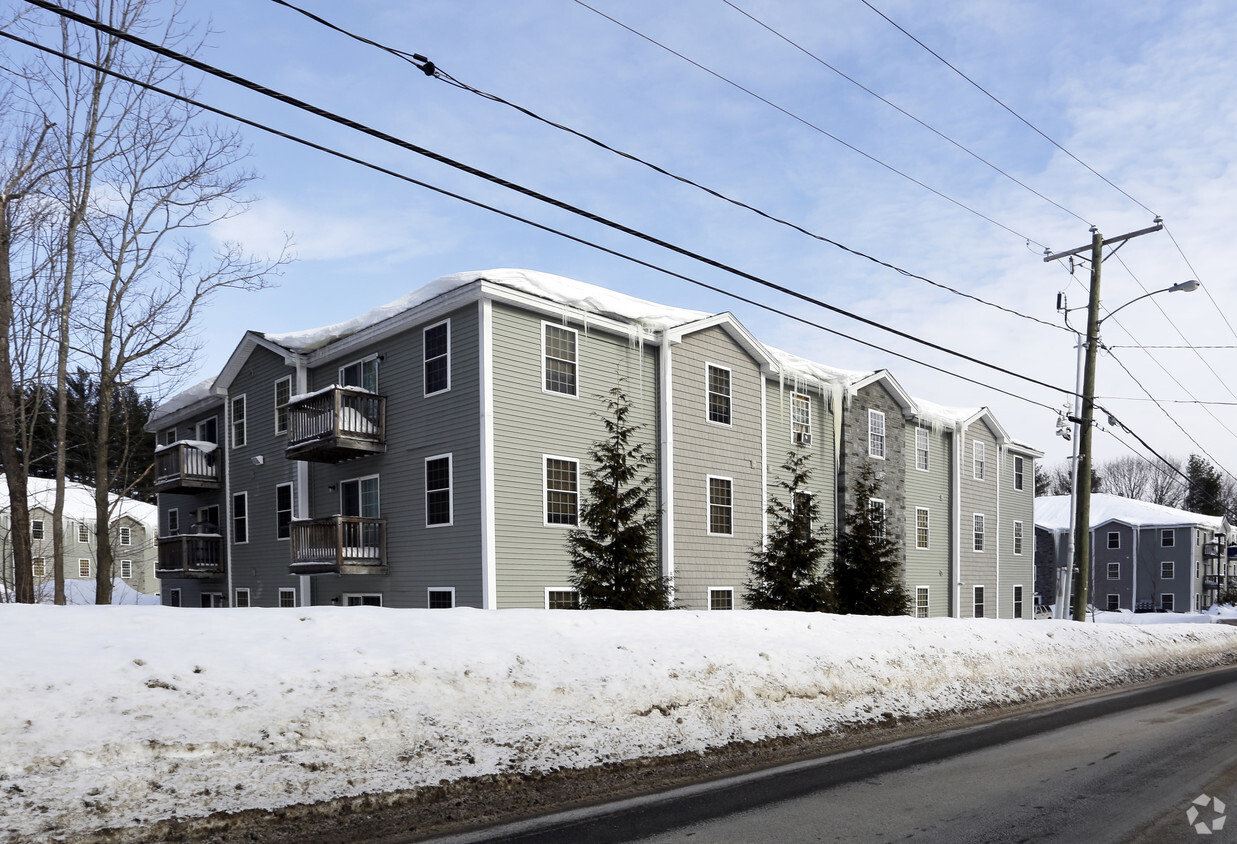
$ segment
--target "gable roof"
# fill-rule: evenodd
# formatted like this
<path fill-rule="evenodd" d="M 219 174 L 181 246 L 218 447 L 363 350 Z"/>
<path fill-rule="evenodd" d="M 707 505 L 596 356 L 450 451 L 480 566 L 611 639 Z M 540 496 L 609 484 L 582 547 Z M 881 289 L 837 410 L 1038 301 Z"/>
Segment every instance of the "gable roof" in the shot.
<path fill-rule="evenodd" d="M 1226 526 L 1222 517 L 1205 515 L 1193 512 L 1109 494 L 1093 493 L 1091 497 L 1090 520 L 1092 529 L 1114 521 L 1137 527 L 1197 526 L 1214 531 L 1222 531 Z M 1049 530 L 1069 530 L 1071 516 L 1071 497 L 1066 495 L 1036 497 L 1034 504 L 1035 526 Z"/>
<path fill-rule="evenodd" d="M 65 481 L 64 518 L 78 522 L 93 522 L 95 518 L 94 488 L 86 485 Z M 128 517 L 144 525 L 153 537 L 158 525 L 158 511 L 155 505 L 112 494 L 110 498 L 112 503 L 111 515 L 113 520 Z M 50 514 L 54 509 L 55 481 L 51 479 L 28 477 L 28 503 L 31 509 L 38 508 Z M 7 511 L 9 504 L 9 492 L 6 484 L 0 484 L 0 511 Z"/>

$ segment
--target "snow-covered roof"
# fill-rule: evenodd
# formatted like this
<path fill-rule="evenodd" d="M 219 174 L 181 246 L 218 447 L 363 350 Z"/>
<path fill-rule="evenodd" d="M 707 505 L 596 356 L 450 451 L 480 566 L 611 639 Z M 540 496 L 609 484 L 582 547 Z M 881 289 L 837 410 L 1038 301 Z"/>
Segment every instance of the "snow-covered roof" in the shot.
<path fill-rule="evenodd" d="M 173 396 L 154 409 L 148 418 L 147 429 L 152 430 L 157 429 L 161 421 L 198 402 L 215 397 L 212 386 L 217 377 L 210 376 L 189 388 Z"/>
<path fill-rule="evenodd" d="M 785 375 L 811 378 L 823 383 L 838 384 L 848 386 L 872 375 L 874 371 L 864 371 L 846 370 L 821 364 L 768 345 L 764 346 Z"/>
<path fill-rule="evenodd" d="M 79 522 L 93 522 L 95 518 L 94 488 L 79 483 L 65 482 L 64 518 Z M 153 533 L 159 524 L 157 506 L 112 494 L 112 519 L 127 516 L 141 523 Z M 55 493 L 55 480 L 33 477 L 28 478 L 28 503 L 31 508 L 38 507 L 50 513 L 53 509 Z M 8 510 L 9 492 L 6 484 L 0 484 L 0 510 Z"/>
<path fill-rule="evenodd" d="M 953 408 L 920 398 L 914 397 L 917 415 L 921 420 L 929 423 L 934 427 L 939 426 L 949 428 L 966 421 L 980 412 L 983 408 Z"/>
<path fill-rule="evenodd" d="M 308 330 L 264 335 L 266 339 L 292 351 L 306 353 L 375 325 L 458 288 L 480 281 L 485 281 L 587 313 L 637 323 L 654 330 L 661 330 L 711 316 L 706 312 L 672 307 L 637 298 L 585 282 L 533 270 L 502 268 L 446 275 L 400 298 L 346 321 Z"/>
<path fill-rule="evenodd" d="M 1090 500 L 1090 527 L 1094 528 L 1114 520 L 1138 527 L 1195 525 L 1215 531 L 1223 530 L 1222 517 L 1207 515 L 1109 494 L 1093 493 Z M 1069 530 L 1071 515 L 1071 497 L 1066 495 L 1036 497 L 1034 504 L 1035 526 L 1050 530 Z"/>

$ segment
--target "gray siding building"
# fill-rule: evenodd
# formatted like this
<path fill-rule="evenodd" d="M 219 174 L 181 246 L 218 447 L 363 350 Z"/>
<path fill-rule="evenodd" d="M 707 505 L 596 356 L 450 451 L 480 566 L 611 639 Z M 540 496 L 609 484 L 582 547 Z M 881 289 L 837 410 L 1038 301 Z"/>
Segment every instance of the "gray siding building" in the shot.
<path fill-rule="evenodd" d="M 495 270 L 444 277 L 400 300 L 333 327 L 287 334 L 246 333 L 220 374 L 160 407 L 149 426 L 159 437 L 160 575 L 167 604 L 281 606 L 372 604 L 405 607 L 570 607 L 574 601 L 565 533 L 576 524 L 591 447 L 602 435 L 603 396 L 622 383 L 645 444 L 656 457 L 656 499 L 663 516 L 658 552 L 678 605 L 692 609 L 741 608 L 749 555 L 768 531 L 766 511 L 789 453 L 807 455 L 818 512 L 832 524 L 844 511 L 847 481 L 861 461 L 870 461 L 870 411 L 884 414 L 884 454 L 879 460 L 891 523 L 905 537 L 907 585 L 929 588 L 920 615 L 969 615 L 953 584 L 1032 582 L 999 562 L 998 535 L 984 563 L 959 557 L 960 483 L 955 443 L 987 436 L 995 478 L 1014 448 L 997 425 L 911 399 L 887 372 L 847 373 L 764 346 L 735 317 L 668 307 L 531 270 Z M 995 484 L 967 491 L 967 505 L 991 513 L 993 531 L 1002 523 Z M 919 510 L 929 510 L 927 547 L 916 545 Z M 1006 512 L 1030 512 L 1030 493 L 1023 502 L 1010 493 Z M 915 468 L 916 448 L 927 442 L 928 468 Z M 1002 606 L 994 593 L 987 616 Z"/>

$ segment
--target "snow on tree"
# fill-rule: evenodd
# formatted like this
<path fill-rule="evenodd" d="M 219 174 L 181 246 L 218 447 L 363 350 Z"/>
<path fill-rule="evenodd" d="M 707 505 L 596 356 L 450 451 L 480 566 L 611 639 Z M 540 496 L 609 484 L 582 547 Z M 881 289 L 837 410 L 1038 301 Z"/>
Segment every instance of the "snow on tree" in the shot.
<path fill-rule="evenodd" d="M 631 404 L 620 380 L 602 400 L 608 412 L 602 419 L 607 436 L 589 448 L 593 466 L 584 472 L 588 485 L 580 506 L 579 527 L 570 531 L 567 539 L 573 571 L 571 581 L 577 592 L 581 608 L 643 610 L 671 608 L 672 588 L 662 573 L 656 547 L 660 517 L 653 500 L 654 481 L 652 475 L 654 458 L 635 437 L 642 426 L 630 422 Z"/>
<path fill-rule="evenodd" d="M 785 491 L 785 500 L 773 495 L 766 511 L 770 519 L 770 529 L 762 547 L 754 550 L 749 559 L 749 576 L 743 595 L 751 608 L 804 611 L 828 611 L 832 598 L 827 571 L 821 571 L 828 548 L 828 528 L 819 522 L 815 498 L 805 489 L 811 473 L 805 456 L 792 451 L 783 465 L 790 479 L 780 479 L 779 484 Z"/>

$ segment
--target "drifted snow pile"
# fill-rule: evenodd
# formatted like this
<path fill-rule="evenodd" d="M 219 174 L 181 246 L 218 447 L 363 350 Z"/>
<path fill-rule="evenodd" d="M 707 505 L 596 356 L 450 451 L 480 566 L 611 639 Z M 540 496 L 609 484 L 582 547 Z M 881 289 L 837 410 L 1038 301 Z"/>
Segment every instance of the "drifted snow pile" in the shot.
<path fill-rule="evenodd" d="M 1237 627 L 1204 624 L 1151 626 L 857 617 L 772 612 L 652 613 L 442 610 L 355 608 L 189 610 L 158 607 L 57 607 L 0 606 L 0 673 L 6 698 L 0 716 L 0 837 L 70 838 L 91 830 L 404 789 L 482 774 L 580 768 L 616 760 L 702 750 L 731 742 L 826 731 L 886 718 L 927 716 L 1098 688 L 1133 679 L 1222 663 L 1237 643 Z"/>

